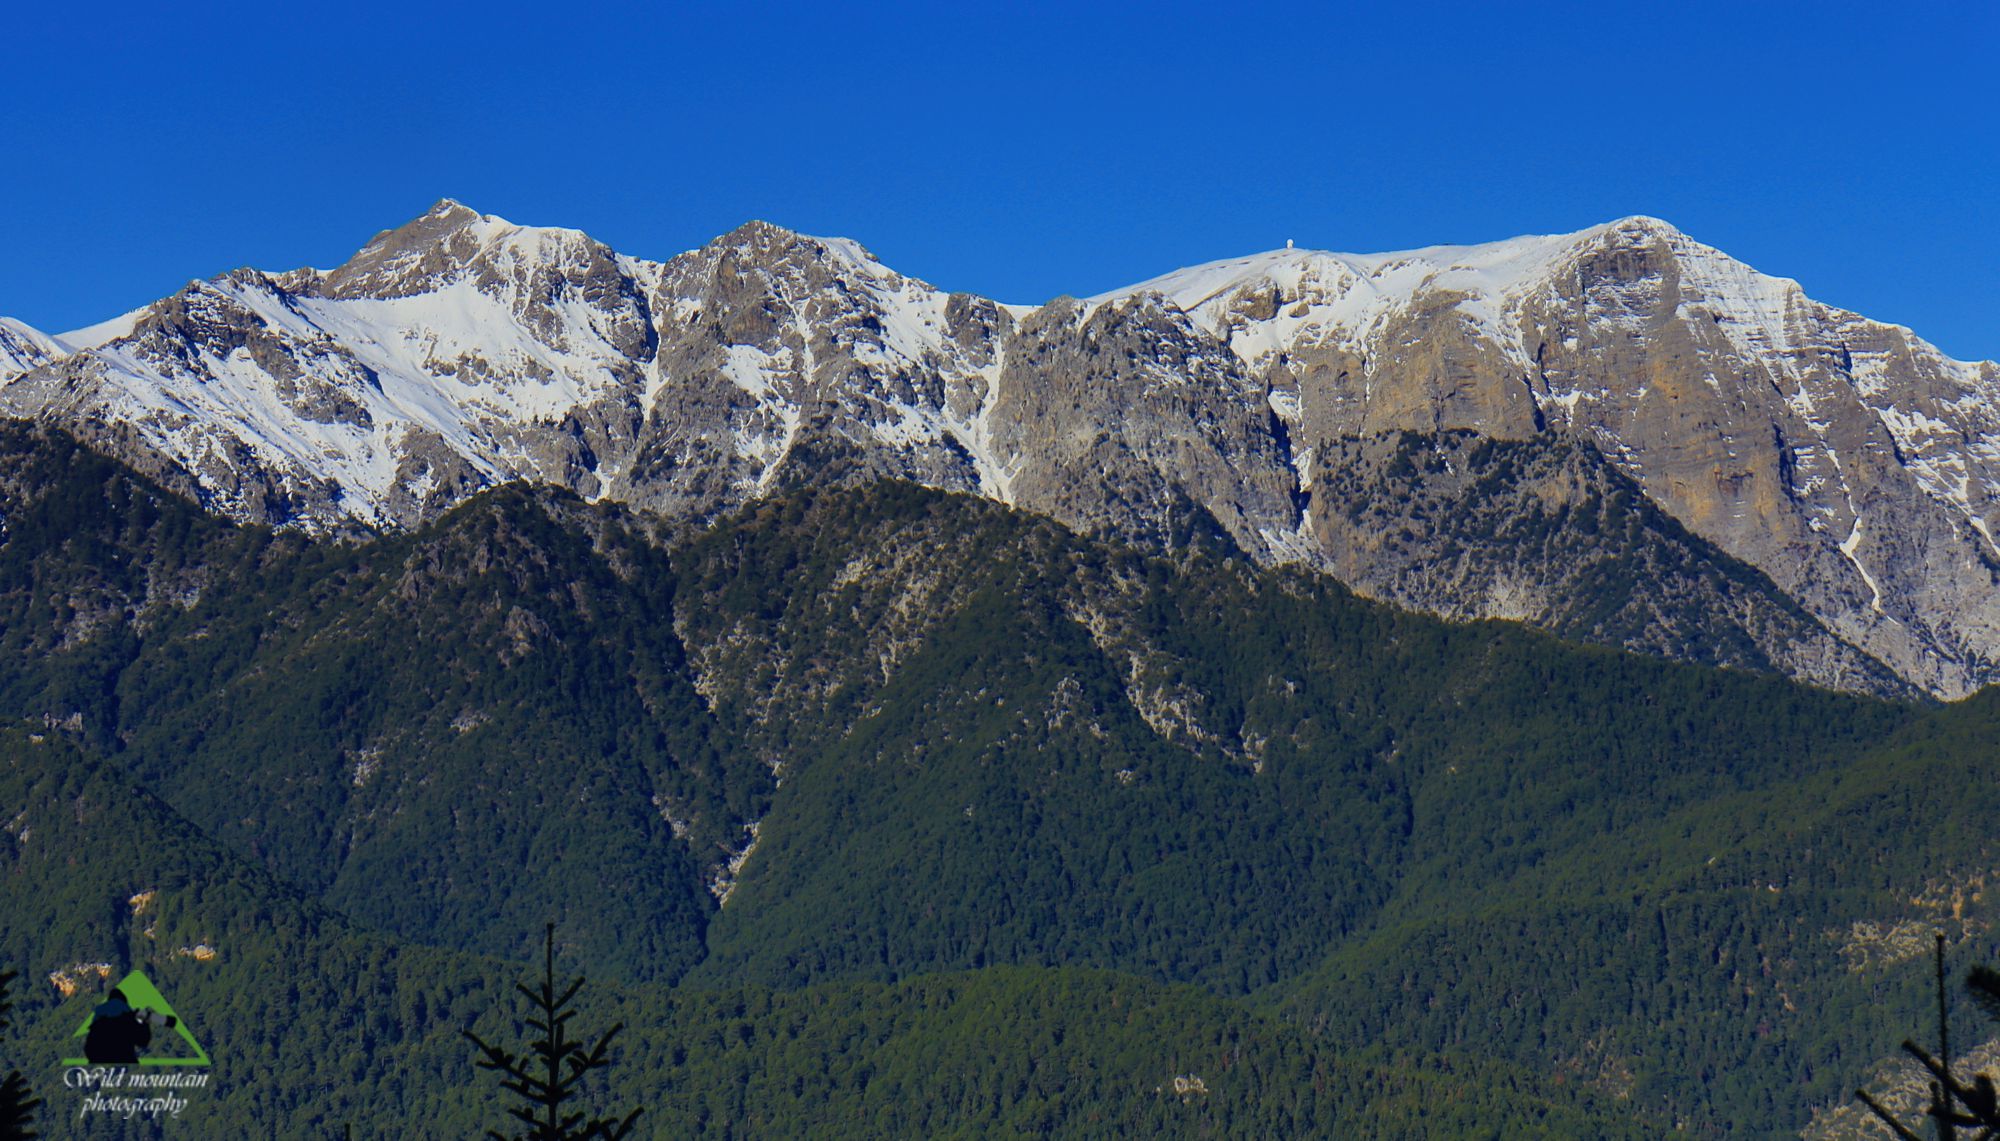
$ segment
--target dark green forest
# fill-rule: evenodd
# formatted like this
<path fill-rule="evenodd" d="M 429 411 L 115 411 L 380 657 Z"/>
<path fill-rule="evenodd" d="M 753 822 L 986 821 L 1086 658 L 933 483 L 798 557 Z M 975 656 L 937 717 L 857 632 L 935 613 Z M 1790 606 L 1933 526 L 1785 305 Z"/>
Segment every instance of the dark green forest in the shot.
<path fill-rule="evenodd" d="M 987 502 L 899 485 L 800 487 L 697 531 L 539 488 L 502 487 L 412 534 L 320 541 L 228 524 L 61 436 L 12 427 L 0 438 L 0 965 L 21 971 L 0 1063 L 30 1077 L 45 1137 L 154 1134 L 76 1121 L 55 1060 L 104 988 L 138 966 L 160 985 L 215 1059 L 213 1089 L 159 1136 L 474 1136 L 505 1125 L 501 1098 L 460 1034 L 507 1037 L 546 922 L 557 923 L 563 964 L 586 976 L 579 1026 L 627 1026 L 595 1088 L 608 1110 L 643 1104 L 642 1136 L 1791 1137 L 1924 1023 L 1929 931 L 1945 929 L 1956 961 L 1992 960 L 1989 829 L 2000 795 L 1986 768 L 2000 701 L 1986 694 L 1952 706 L 1889 702 L 1564 642 L 1508 623 L 1448 623 L 1375 604 L 1304 571 L 1258 568 L 1199 525 L 1168 553 L 1117 546 Z"/>

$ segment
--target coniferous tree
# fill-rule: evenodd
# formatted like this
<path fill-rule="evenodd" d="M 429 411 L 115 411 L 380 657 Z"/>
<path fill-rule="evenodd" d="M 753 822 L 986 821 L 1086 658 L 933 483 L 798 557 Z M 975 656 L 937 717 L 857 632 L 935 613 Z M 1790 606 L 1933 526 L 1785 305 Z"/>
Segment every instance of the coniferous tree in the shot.
<path fill-rule="evenodd" d="M 581 1082 L 589 1072 L 609 1066 L 608 1052 L 612 1040 L 624 1027 L 616 1024 L 587 1049 L 569 1036 L 570 1006 L 585 980 L 579 976 L 558 994 L 553 969 L 553 923 L 546 929 L 545 974 L 538 990 L 519 983 L 517 988 L 532 1006 L 527 1025 L 539 1033 L 521 1056 L 486 1042 L 468 1029 L 462 1033 L 483 1053 L 476 1065 L 502 1074 L 502 1087 L 518 1096 L 523 1103 L 508 1110 L 528 1128 L 512 1137 L 490 1129 L 486 1135 L 494 1141 L 619 1141 L 629 1135 L 642 1109 L 634 1109 L 622 1119 L 590 1118 L 567 1107 L 580 1093 Z"/>
<path fill-rule="evenodd" d="M 30 1096 L 25 1079 L 18 1070 L 9 1070 L 0 1082 L 0 1141 L 30 1141 L 39 1135 L 32 1127 L 34 1109 L 41 1099 Z M 6 970 L 0 972 L 0 1032 L 10 1028 L 12 1004 L 8 989 L 17 972 Z"/>
<path fill-rule="evenodd" d="M 1935 1055 L 1906 1039 L 1901 1047 L 1929 1072 L 1931 1104 L 1924 1112 L 1936 1125 L 1940 1141 L 1993 1141 L 2000 1136 L 2000 1091 L 1990 1076 L 1976 1073 L 1969 1081 L 1961 1081 L 1951 1066 L 1943 961 L 1945 935 L 1936 935 L 1939 1046 Z M 1988 967 L 1974 967 L 1967 977 L 1967 987 L 1975 1001 L 1990 1015 L 2000 1020 L 2000 973 Z M 1857 1090 L 1855 1095 L 1903 1141 L 1921 1141 L 1917 1134 L 1894 1118 L 1889 1111 L 1865 1091 Z"/>

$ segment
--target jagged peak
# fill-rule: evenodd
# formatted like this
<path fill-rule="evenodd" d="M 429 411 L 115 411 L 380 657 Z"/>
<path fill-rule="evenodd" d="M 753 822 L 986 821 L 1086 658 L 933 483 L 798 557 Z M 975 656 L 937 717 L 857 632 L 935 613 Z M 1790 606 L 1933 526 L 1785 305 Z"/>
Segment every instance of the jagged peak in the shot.
<path fill-rule="evenodd" d="M 514 228 L 512 224 L 496 216 L 483 214 L 454 199 L 442 198 L 421 214 L 400 225 L 379 232 L 359 250 L 357 256 L 381 247 L 407 244 L 413 238 L 432 238 L 468 230 L 488 231 Z"/>
<path fill-rule="evenodd" d="M 807 235 L 761 219 L 753 219 L 710 241 L 697 253 L 735 249 L 751 251 L 760 258 L 794 255 L 813 260 L 833 260 L 873 276 L 892 275 L 892 271 L 859 242 L 846 238 Z"/>
<path fill-rule="evenodd" d="M 182 287 L 134 313 L 140 320 L 155 315 L 163 308 L 178 304 L 183 305 L 197 298 L 235 299 L 245 292 L 275 293 L 282 288 L 265 272 L 249 267 L 240 267 L 206 278 L 189 279 Z"/>
<path fill-rule="evenodd" d="M 449 220 L 458 223 L 467 223 L 486 217 L 455 199 L 450 197 L 442 197 L 421 217 L 429 219 Z"/>
<path fill-rule="evenodd" d="M 171 336 L 182 336 L 190 326 L 209 326 L 217 323 L 232 324 L 255 319 L 248 316 L 246 294 L 269 294 L 277 291 L 267 276 L 253 269 L 240 268 L 205 279 L 191 279 L 183 287 L 136 312 L 129 328 L 108 331 L 114 334 L 95 347 L 101 348 L 112 342 L 164 332 Z"/>
<path fill-rule="evenodd" d="M 586 249 L 610 257 L 610 251 L 582 232 L 570 229 L 522 226 L 495 215 L 480 213 L 452 198 L 442 198 L 423 214 L 396 228 L 380 232 L 343 265 L 325 274 L 318 282 L 320 293 L 333 298 L 407 296 L 432 291 L 456 280 L 475 261 L 505 252 L 532 263 L 569 258 Z"/>
<path fill-rule="evenodd" d="M 710 244 L 744 245 L 749 244 L 763 245 L 784 244 L 804 240 L 806 236 L 788 228 L 760 219 L 750 219 L 730 231 L 715 238 Z"/>

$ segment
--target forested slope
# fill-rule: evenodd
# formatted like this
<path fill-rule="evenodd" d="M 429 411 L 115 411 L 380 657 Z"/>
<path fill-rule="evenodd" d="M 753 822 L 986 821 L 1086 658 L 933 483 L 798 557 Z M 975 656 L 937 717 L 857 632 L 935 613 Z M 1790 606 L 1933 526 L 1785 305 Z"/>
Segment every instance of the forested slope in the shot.
<path fill-rule="evenodd" d="M 211 1052 L 259 1075 L 229 1109 L 331 1130 L 339 1120 L 469 1122 L 490 1106 L 457 1029 L 505 1032 L 512 984 L 547 919 L 559 922 L 567 962 L 591 976 L 589 1017 L 631 1025 L 612 1084 L 688 1135 L 1271 1135 L 1325 1128 L 1407 1136 L 1616 1134 L 1787 1135 L 1922 1019 L 1925 974 L 1888 932 L 1942 922 L 1965 961 L 1990 957 L 1993 700 L 1924 707 L 1835 694 L 1774 679 L 1571 645 L 1505 622 L 1451 624 L 1360 599 L 1324 578 L 1251 566 L 1193 509 L 1165 554 L 1122 547 L 978 500 L 895 484 L 794 490 L 696 534 L 556 492 L 503 487 L 406 536 L 325 543 L 228 526 L 60 437 L 15 430 L 1 440 L 0 643 L 9 784 L 4 876 L 7 957 L 35 982 L 33 1050 L 86 1006 L 95 975 L 58 1011 L 48 973 L 94 962 L 155 964 L 176 1003 L 216 1024 Z M 1193 1073 L 1207 1094 L 1157 1092 Z"/>

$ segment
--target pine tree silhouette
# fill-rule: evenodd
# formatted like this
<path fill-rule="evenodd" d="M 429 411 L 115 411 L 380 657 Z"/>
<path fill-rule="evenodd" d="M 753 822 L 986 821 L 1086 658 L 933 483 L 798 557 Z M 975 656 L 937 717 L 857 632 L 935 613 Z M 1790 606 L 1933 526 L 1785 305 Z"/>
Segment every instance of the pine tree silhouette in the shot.
<path fill-rule="evenodd" d="M 1990 1076 L 1976 1073 L 1969 1082 L 1961 1082 L 1952 1069 L 1946 1003 L 1944 956 L 1945 937 L 1941 932 L 1935 936 L 1939 1042 L 1935 1056 L 1907 1039 L 1901 1047 L 1930 1073 L 1931 1104 L 1924 1113 L 1935 1123 L 1940 1141 L 1960 1141 L 1962 1128 L 1964 1141 L 1995 1141 L 2000 1138 L 2000 1091 Z M 2000 972 L 1981 966 L 1969 971 L 1966 984 L 1975 1002 L 1990 1016 L 2000 1019 Z M 1923 1141 L 1864 1090 L 1856 1090 L 1856 1095 L 1901 1141 Z"/>
<path fill-rule="evenodd" d="M 31 1141 L 39 1135 L 32 1127 L 34 1109 L 41 1099 L 30 1096 L 25 1078 L 18 1070 L 10 1070 L 0 1082 L 0 1141 Z M 9 992 L 16 971 L 0 970 L 0 1032 L 10 1028 L 13 1005 Z"/>
<path fill-rule="evenodd" d="M 568 1009 L 585 980 L 579 976 L 558 994 L 553 971 L 553 923 L 546 929 L 545 976 L 538 990 L 519 983 L 516 988 L 529 1000 L 533 1011 L 526 1024 L 540 1034 L 521 1056 L 488 1043 L 469 1030 L 462 1031 L 484 1055 L 476 1065 L 502 1074 L 501 1087 L 517 1095 L 526 1104 L 510 1107 L 508 1112 L 528 1127 L 511 1138 L 491 1129 L 487 1135 L 493 1141 L 618 1141 L 628 1136 L 643 1109 L 635 1109 L 621 1120 L 594 1118 L 587 1120 L 582 1112 L 566 1112 L 565 1105 L 580 1094 L 581 1081 L 589 1072 L 609 1066 L 609 1046 L 624 1024 L 613 1025 L 589 1050 L 569 1038 L 568 1024 L 574 1013 Z"/>

